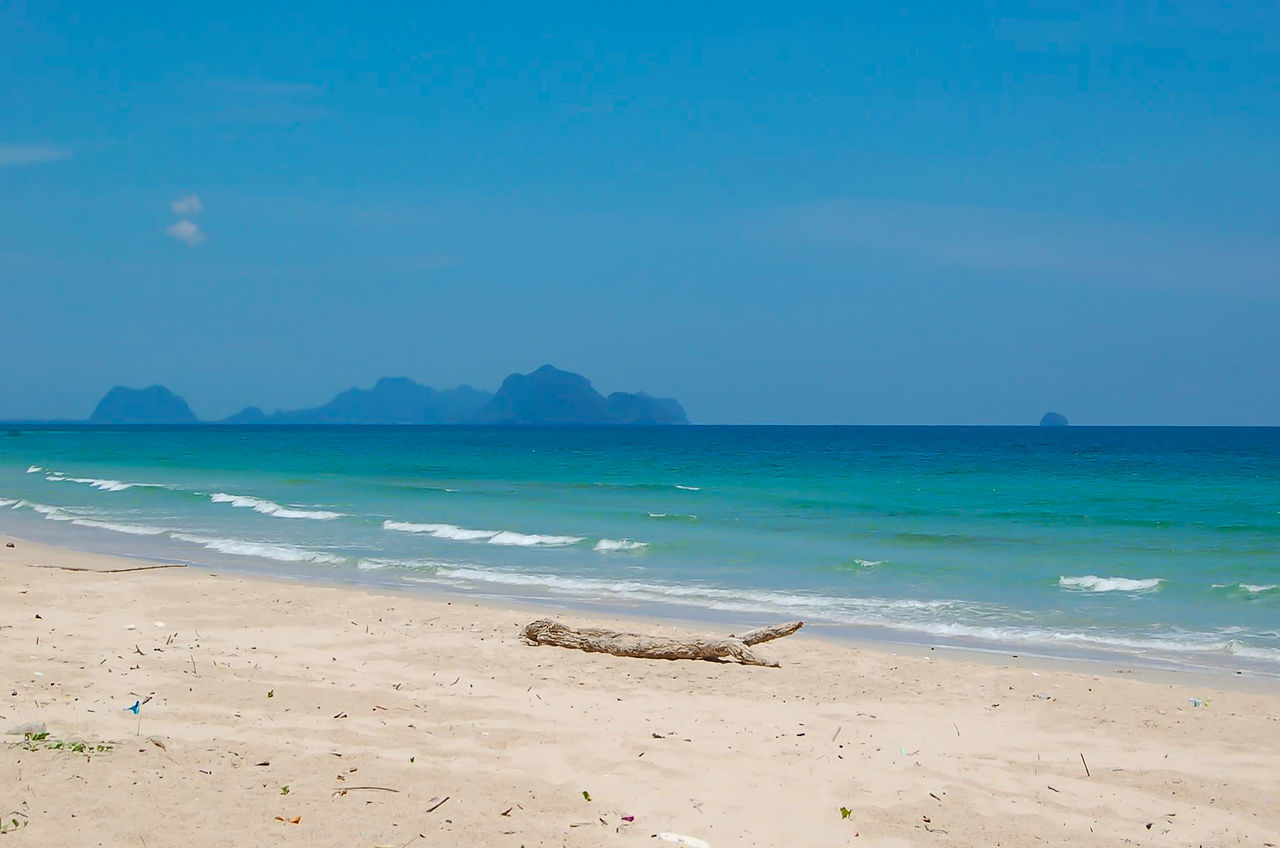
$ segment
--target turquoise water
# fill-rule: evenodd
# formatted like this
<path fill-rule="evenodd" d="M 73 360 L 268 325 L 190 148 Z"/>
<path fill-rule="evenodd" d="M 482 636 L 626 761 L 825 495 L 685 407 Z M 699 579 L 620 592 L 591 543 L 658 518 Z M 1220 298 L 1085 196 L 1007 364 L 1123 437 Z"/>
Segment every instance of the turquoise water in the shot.
<path fill-rule="evenodd" d="M 189 428 L 169 429 L 21 429 L 0 436 L 0 530 L 83 548 L 266 570 L 707 619 L 759 622 L 798 617 L 833 634 L 1060 655 L 1127 655 L 1152 662 L 1280 674 L 1280 429 L 772 427 L 609 428 Z"/>

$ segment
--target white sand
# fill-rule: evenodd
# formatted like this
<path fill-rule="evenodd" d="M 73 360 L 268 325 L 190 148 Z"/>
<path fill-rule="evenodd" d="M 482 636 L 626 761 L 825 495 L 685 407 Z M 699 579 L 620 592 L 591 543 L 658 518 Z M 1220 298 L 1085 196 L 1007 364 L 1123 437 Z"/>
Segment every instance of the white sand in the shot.
<path fill-rule="evenodd" d="M 48 723 L 50 739 L 28 751 L 16 736 L 1 737 L 0 804 L 25 826 L 0 843 L 38 846 L 529 846 L 664 845 L 651 835 L 669 830 L 702 838 L 713 846 L 1280 845 L 1280 687 L 1212 691 L 1096 671 L 1001 667 L 912 651 L 858 650 L 799 635 L 759 647 L 783 668 L 624 659 L 521 644 L 515 634 L 532 612 L 344 588 L 254 579 L 193 568 L 105 574 L 31 567 L 53 565 L 100 569 L 140 564 L 19 541 L 0 551 L 1 732 L 29 721 Z M 110 751 L 49 750 L 53 739 L 109 743 Z M 142 699 L 138 718 L 125 708 Z"/>

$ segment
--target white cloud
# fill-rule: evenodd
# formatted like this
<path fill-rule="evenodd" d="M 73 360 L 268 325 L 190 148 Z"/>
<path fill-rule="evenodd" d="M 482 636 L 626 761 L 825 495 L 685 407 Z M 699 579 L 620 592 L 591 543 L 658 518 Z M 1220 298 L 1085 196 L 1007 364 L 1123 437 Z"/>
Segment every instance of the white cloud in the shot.
<path fill-rule="evenodd" d="M 205 233 L 191 220 L 184 218 L 166 228 L 166 233 L 171 237 L 191 247 L 198 245 L 207 239 Z"/>
<path fill-rule="evenodd" d="M 175 215 L 193 217 L 199 215 L 203 209 L 203 205 L 199 197 L 193 194 L 189 194 L 170 202 L 171 209 Z"/>
<path fill-rule="evenodd" d="M 0 144 L 0 167 L 11 167 L 39 164 L 63 160 L 71 158 L 71 151 L 65 148 L 49 144 Z"/>

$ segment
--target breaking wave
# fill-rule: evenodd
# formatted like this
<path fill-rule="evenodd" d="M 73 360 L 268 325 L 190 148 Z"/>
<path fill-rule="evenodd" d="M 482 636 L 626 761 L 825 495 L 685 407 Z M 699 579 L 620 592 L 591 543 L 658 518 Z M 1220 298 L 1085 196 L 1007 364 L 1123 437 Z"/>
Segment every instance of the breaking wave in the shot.
<path fill-rule="evenodd" d="M 624 539 L 620 540 L 601 538 L 594 546 L 594 551 L 603 552 L 631 551 L 646 548 L 648 543 Z"/>
<path fill-rule="evenodd" d="M 205 548 L 232 555 L 263 558 L 284 562 L 308 562 L 334 564 L 341 564 L 347 562 L 346 558 L 336 555 L 285 544 L 252 542 L 240 539 L 198 536 L 181 533 L 171 533 L 170 537 L 175 540 L 199 545 Z"/>
<path fill-rule="evenodd" d="M 75 525 L 95 528 L 132 535 L 151 536 L 163 534 L 168 531 L 161 528 L 148 527 L 139 525 L 121 524 L 82 518 L 71 518 L 70 522 Z"/>
<path fill-rule="evenodd" d="M 1058 583 L 1061 588 L 1093 592 L 1144 592 L 1157 589 L 1163 582 L 1162 578 L 1135 579 L 1120 577 L 1100 577 L 1092 575 L 1077 577 L 1060 576 Z"/>
<path fill-rule="evenodd" d="M 127 482 L 111 479 L 72 477 L 56 472 L 52 472 L 46 475 L 45 480 L 52 482 L 69 482 L 88 485 L 99 490 L 109 492 L 121 492 L 135 487 L 158 488 L 166 488 L 162 484 L 133 482 Z"/>
<path fill-rule="evenodd" d="M 219 492 L 210 495 L 210 500 L 214 503 L 229 503 L 234 507 L 249 508 L 266 515 L 283 518 L 321 520 L 331 520 L 344 517 L 343 513 L 321 510 L 309 510 L 286 507 L 274 502 L 250 496 L 237 495 Z"/>
<path fill-rule="evenodd" d="M 465 528 L 450 524 L 430 524 L 385 520 L 382 525 L 384 529 L 402 532 L 426 534 L 438 538 L 456 541 L 481 541 L 495 545 L 529 547 L 540 546 L 569 546 L 582 541 L 586 537 L 559 535 L 527 534 L 511 531 L 478 530 Z"/>

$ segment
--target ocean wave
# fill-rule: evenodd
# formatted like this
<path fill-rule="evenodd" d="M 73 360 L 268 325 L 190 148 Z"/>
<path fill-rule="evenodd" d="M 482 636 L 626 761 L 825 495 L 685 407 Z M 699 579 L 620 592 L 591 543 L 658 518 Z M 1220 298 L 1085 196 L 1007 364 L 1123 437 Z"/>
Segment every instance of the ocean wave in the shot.
<path fill-rule="evenodd" d="M 1241 582 L 1229 584 L 1212 584 L 1212 588 L 1219 589 L 1226 589 L 1239 590 L 1251 595 L 1261 594 L 1270 592 L 1280 589 L 1280 584 L 1253 584 Z"/>
<path fill-rule="evenodd" d="M 15 499 L 0 498 L 0 508 L 13 507 L 22 501 Z"/>
<path fill-rule="evenodd" d="M 283 518 L 321 520 L 331 520 L 344 517 L 343 513 L 321 510 L 306 510 L 286 507 L 274 502 L 254 497 L 217 492 L 210 495 L 210 500 L 214 503 L 229 503 L 234 507 L 249 508 L 266 515 Z"/>
<path fill-rule="evenodd" d="M 679 484 L 675 484 L 673 487 L 679 490 L 690 491 L 701 491 L 701 487 L 693 486 L 688 486 Z"/>
<path fill-rule="evenodd" d="M 567 546 L 577 544 L 585 537 L 532 534 L 527 534 L 511 531 L 501 531 L 488 540 L 489 544 L 526 547 L 539 546 Z"/>
<path fill-rule="evenodd" d="M 387 520 L 383 522 L 383 529 L 403 532 L 428 534 L 436 538 L 458 541 L 482 541 L 493 545 L 530 547 L 537 546 L 568 546 L 583 541 L 584 537 L 559 535 L 527 534 L 506 530 L 498 531 L 469 529 L 450 524 L 432 524 L 405 522 Z"/>
<path fill-rule="evenodd" d="M 159 528 L 100 521 L 91 519 L 79 518 L 71 518 L 70 522 L 75 525 L 107 530 L 124 534 L 149 536 L 165 534 L 166 530 Z"/>
<path fill-rule="evenodd" d="M 437 524 L 402 522 L 387 520 L 383 522 L 383 529 L 402 532 L 428 534 L 436 538 L 458 541 L 482 541 L 490 539 L 497 535 L 499 531 L 475 530 L 464 528 L 450 524 Z"/>
<path fill-rule="evenodd" d="M 689 521 L 695 521 L 700 518 L 695 514 L 680 514 L 660 513 L 650 512 L 647 517 L 658 519 L 678 520 Z"/>
<path fill-rule="evenodd" d="M 44 478 L 50 482 L 70 482 L 88 485 L 99 490 L 109 492 L 120 492 L 136 487 L 163 488 L 162 484 L 129 482 L 111 479 L 89 478 L 72 477 L 55 472 L 51 472 Z"/>
<path fill-rule="evenodd" d="M 25 506 L 42 515 L 47 519 L 63 521 L 71 521 L 75 516 L 70 515 L 62 508 L 34 502 L 26 501 L 20 501 L 18 506 Z"/>
<path fill-rule="evenodd" d="M 194 544 L 223 553 L 240 556 L 248 556 L 269 559 L 284 562 L 308 562 L 334 564 L 346 563 L 346 558 L 332 554 L 284 544 L 255 542 L 241 539 L 197 536 L 181 533 L 171 533 L 170 537 L 176 540 Z"/>
<path fill-rule="evenodd" d="M 26 471 L 26 473 L 30 474 L 34 473 L 38 473 L 44 470 L 41 466 L 34 465 L 30 465 Z"/>
<path fill-rule="evenodd" d="M 601 538 L 594 546 L 594 551 L 603 552 L 632 551 L 647 547 L 648 543 L 624 539 L 620 540 Z"/>
<path fill-rule="evenodd" d="M 1156 589 L 1163 583 L 1163 578 L 1155 578 L 1135 579 L 1120 577 L 1100 577 L 1092 575 L 1077 577 L 1060 576 L 1058 584 L 1061 588 L 1094 592 L 1144 592 Z"/>

